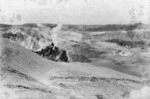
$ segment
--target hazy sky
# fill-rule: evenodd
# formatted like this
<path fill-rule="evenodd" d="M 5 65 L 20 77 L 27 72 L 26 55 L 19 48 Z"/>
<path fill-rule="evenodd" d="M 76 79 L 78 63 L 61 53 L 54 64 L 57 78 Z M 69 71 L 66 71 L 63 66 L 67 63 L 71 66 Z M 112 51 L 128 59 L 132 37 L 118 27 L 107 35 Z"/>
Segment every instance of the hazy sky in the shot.
<path fill-rule="evenodd" d="M 71 24 L 125 24 L 137 22 L 142 22 L 150 24 L 150 0 L 0 0 L 0 23 L 23 24 L 22 23 L 52 23 Z"/>

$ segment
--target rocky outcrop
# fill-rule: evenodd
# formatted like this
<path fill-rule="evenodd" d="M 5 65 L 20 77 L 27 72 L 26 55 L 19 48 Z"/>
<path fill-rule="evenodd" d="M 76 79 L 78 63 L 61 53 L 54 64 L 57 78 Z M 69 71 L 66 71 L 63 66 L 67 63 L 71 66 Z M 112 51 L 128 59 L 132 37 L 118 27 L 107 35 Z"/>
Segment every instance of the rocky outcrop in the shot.
<path fill-rule="evenodd" d="M 54 45 L 52 42 L 51 44 L 44 49 L 43 49 L 40 51 L 34 52 L 41 56 L 54 61 L 59 61 L 68 62 L 68 59 L 66 51 L 55 46 Z"/>
<path fill-rule="evenodd" d="M 1 36 L 4 38 L 10 39 L 16 41 L 17 40 L 21 40 L 21 41 L 25 39 L 25 36 L 20 33 L 12 34 L 14 33 L 5 33 Z"/>

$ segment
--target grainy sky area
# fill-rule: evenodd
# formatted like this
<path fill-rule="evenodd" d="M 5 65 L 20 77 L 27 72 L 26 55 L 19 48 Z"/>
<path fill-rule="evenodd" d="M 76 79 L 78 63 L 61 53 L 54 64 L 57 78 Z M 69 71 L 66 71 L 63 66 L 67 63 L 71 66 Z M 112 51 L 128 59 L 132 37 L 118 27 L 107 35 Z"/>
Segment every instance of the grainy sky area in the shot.
<path fill-rule="evenodd" d="M 0 23 L 14 24 L 31 23 L 52 23 L 71 24 L 127 24 L 139 22 L 150 24 L 150 0 L 0 0 Z"/>

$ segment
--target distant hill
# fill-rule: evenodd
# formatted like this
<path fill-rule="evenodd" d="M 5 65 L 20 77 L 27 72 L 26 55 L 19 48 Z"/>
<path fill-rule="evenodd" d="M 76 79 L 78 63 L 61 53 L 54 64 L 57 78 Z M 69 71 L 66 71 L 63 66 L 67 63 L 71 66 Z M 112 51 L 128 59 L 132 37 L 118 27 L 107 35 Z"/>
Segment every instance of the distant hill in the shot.
<path fill-rule="evenodd" d="M 131 24 L 125 25 L 119 24 L 115 24 L 101 25 L 63 25 L 62 30 L 66 30 L 77 31 L 87 31 L 91 32 L 102 31 L 116 31 L 120 30 L 129 31 L 134 30 L 138 28 L 139 28 L 145 24 L 139 23 L 135 23 L 137 24 Z"/>
<path fill-rule="evenodd" d="M 0 28 L 7 28 L 12 26 L 13 25 L 4 24 L 0 24 Z"/>
<path fill-rule="evenodd" d="M 27 23 L 25 24 L 22 25 L 24 26 L 32 28 L 37 27 L 39 26 L 35 23 Z M 52 28 L 57 26 L 57 24 L 53 24 L 43 23 L 45 24 L 41 24 L 43 25 L 47 27 L 48 27 Z"/>
<path fill-rule="evenodd" d="M 148 27 L 146 26 L 150 27 L 149 25 L 146 25 L 141 23 L 138 23 L 134 24 L 115 24 L 99 25 L 77 25 L 63 24 L 62 26 L 62 30 L 65 31 L 69 30 L 72 31 L 80 31 L 91 32 L 106 31 L 118 31 L 120 30 L 129 31 L 142 28 L 144 27 Z M 35 28 L 39 26 L 35 23 L 25 23 L 27 24 L 19 25 L 14 25 L 17 26 L 23 26 L 33 28 Z M 44 23 L 41 25 L 45 25 L 43 26 L 53 28 L 57 26 L 57 24 L 52 24 Z M 13 26 L 13 25 L 4 24 L 0 24 L 0 28 L 9 28 Z"/>

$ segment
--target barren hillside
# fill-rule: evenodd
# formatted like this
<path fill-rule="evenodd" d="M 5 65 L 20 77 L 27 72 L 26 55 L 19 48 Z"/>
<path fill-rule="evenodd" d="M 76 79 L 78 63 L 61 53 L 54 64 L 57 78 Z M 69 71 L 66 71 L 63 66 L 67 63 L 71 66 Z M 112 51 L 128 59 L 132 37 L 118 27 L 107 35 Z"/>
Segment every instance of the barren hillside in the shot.
<path fill-rule="evenodd" d="M 77 26 L 49 24 L 34 24 L 14 25 L 9 25 L 1 24 L 0 27 L 1 34 L 0 43 L 1 58 L 0 63 L 1 68 L 0 71 L 0 88 L 0 98 L 3 99 L 71 99 L 149 99 L 150 97 L 148 93 L 150 92 L 149 79 L 150 79 L 149 62 L 150 58 L 149 56 L 150 52 L 149 44 L 150 46 L 149 35 L 149 26 L 143 24 L 127 25 L 89 26 Z"/>

